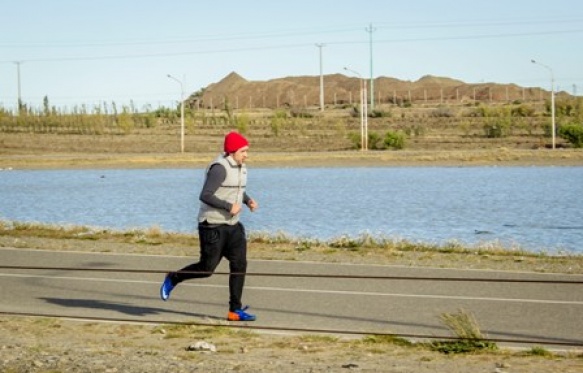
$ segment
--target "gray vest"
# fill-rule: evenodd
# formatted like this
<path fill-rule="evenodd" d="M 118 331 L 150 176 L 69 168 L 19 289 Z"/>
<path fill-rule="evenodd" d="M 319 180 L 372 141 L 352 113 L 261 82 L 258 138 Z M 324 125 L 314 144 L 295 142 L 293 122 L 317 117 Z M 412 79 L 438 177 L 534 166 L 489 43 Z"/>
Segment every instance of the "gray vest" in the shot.
<path fill-rule="evenodd" d="M 220 155 L 208 166 L 206 173 L 213 164 L 221 164 L 226 170 L 226 178 L 215 194 L 219 198 L 232 204 L 237 203 L 242 205 L 247 181 L 247 170 L 244 163 L 240 168 L 231 157 L 227 157 Z M 240 214 L 233 216 L 228 211 L 210 206 L 201 201 L 198 218 L 198 222 L 202 222 L 206 220 L 209 224 L 223 224 L 234 225 L 238 223 Z"/>

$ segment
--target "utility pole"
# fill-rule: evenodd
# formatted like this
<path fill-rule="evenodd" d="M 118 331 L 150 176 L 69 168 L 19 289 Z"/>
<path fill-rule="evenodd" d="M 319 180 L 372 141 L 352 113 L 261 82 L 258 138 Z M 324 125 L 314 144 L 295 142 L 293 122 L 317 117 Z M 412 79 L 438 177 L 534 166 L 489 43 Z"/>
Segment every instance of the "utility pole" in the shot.
<path fill-rule="evenodd" d="M 17 81 L 18 95 L 17 110 L 19 115 L 23 107 L 22 103 L 21 92 L 21 80 L 20 69 L 20 65 L 23 61 L 14 61 L 14 62 L 17 66 Z"/>
<path fill-rule="evenodd" d="M 555 149 L 556 145 L 556 135 L 555 112 L 555 98 L 554 77 L 554 73 L 551 67 L 544 64 L 538 62 L 533 59 L 531 62 L 544 68 L 548 70 L 550 74 L 551 82 L 551 106 L 552 128 L 552 149 Z"/>
<path fill-rule="evenodd" d="M 370 23 L 368 28 L 364 29 L 369 33 L 369 40 L 370 62 L 370 111 L 374 110 L 374 85 L 373 64 L 373 42 L 372 35 L 375 30 L 377 29 L 373 28 L 372 23 Z"/>
<path fill-rule="evenodd" d="M 367 95 L 367 84 L 365 79 L 362 79 L 363 83 L 363 100 L 364 106 L 363 110 L 364 120 L 364 137 L 363 135 L 364 143 L 364 150 L 367 151 L 368 149 L 368 122 Z"/>
<path fill-rule="evenodd" d="M 319 43 L 315 45 L 319 48 L 319 55 L 320 75 L 320 111 L 324 111 L 324 87 L 323 70 L 323 66 L 322 49 L 325 45 L 326 44 Z"/>
<path fill-rule="evenodd" d="M 180 85 L 181 91 L 181 153 L 184 153 L 184 142 L 185 132 L 184 113 L 184 103 L 185 99 L 184 94 L 184 89 L 183 82 L 180 80 L 169 74 L 167 74 L 167 77 L 175 81 Z"/>
<path fill-rule="evenodd" d="M 360 104 L 361 136 L 361 151 L 368 150 L 368 127 L 367 104 L 367 96 L 366 92 L 367 90 L 366 83 L 366 79 L 363 78 L 360 73 L 354 70 L 344 67 L 344 70 L 348 71 L 358 76 L 360 84 Z"/>

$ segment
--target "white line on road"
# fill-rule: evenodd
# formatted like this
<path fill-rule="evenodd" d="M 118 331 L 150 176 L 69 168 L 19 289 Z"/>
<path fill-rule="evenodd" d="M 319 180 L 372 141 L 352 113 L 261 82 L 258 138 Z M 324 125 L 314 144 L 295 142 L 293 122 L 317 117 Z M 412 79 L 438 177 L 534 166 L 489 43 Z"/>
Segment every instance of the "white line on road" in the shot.
<path fill-rule="evenodd" d="M 330 290 L 300 289 L 295 289 L 276 287 L 256 287 L 248 286 L 245 290 L 288 292 L 297 292 L 323 294 L 327 294 L 371 296 L 399 297 L 408 298 L 433 299 L 463 300 L 478 301 L 489 301 L 504 302 L 525 303 L 548 304 L 579 305 L 583 305 L 583 301 L 572 301 L 550 300 L 506 298 L 454 296 L 444 295 L 411 294 L 393 293 L 370 292 L 354 291 Z M 73 277 L 61 276 L 48 276 L 34 275 L 12 274 L 0 273 L 0 277 L 35 278 L 82 281 L 127 283 L 148 284 L 153 284 L 160 285 L 161 281 L 157 282 L 137 280 L 102 278 Z M 228 285 L 200 284 L 183 284 L 179 286 L 200 287 L 226 288 Z"/>

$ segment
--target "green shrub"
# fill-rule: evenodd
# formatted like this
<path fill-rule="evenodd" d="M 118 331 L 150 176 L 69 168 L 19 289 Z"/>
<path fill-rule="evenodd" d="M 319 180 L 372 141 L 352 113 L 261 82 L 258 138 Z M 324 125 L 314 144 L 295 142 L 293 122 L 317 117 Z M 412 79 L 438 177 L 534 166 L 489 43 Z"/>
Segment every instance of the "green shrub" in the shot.
<path fill-rule="evenodd" d="M 484 129 L 485 137 L 490 138 L 499 138 L 503 137 L 503 132 L 501 127 L 495 124 L 487 124 L 483 127 Z"/>
<path fill-rule="evenodd" d="M 542 126 L 545 138 L 546 137 L 551 137 L 552 135 L 552 123 L 550 122 L 545 122 Z"/>
<path fill-rule="evenodd" d="M 391 117 L 392 115 L 393 114 L 389 111 L 383 111 L 376 109 L 369 114 L 369 117 L 374 118 Z"/>
<path fill-rule="evenodd" d="M 274 117 L 272 117 L 270 121 L 270 127 L 274 136 L 277 137 L 279 136 L 282 125 L 282 120 L 278 118 Z"/>
<path fill-rule="evenodd" d="M 499 138 L 506 137 L 510 130 L 510 123 L 507 118 L 499 119 L 491 119 L 483 126 L 485 137 L 490 138 Z"/>
<path fill-rule="evenodd" d="M 144 119 L 144 126 L 147 128 L 154 128 L 156 125 L 156 120 L 154 116 L 149 114 L 146 114 L 143 119 Z"/>
<path fill-rule="evenodd" d="M 378 133 L 374 132 L 369 132 L 368 137 L 368 148 L 372 150 L 382 150 L 387 148 L 387 147 L 381 136 Z"/>
<path fill-rule="evenodd" d="M 558 133 L 560 137 L 564 138 L 571 143 L 574 147 L 579 148 L 583 148 L 583 125 L 573 124 L 569 124 L 560 126 Z"/>
<path fill-rule="evenodd" d="M 124 110 L 124 112 L 118 115 L 117 118 L 117 126 L 122 130 L 123 134 L 128 135 L 133 131 L 134 127 L 135 124 L 132 116 L 126 112 Z"/>
<path fill-rule="evenodd" d="M 237 131 L 242 134 L 246 134 L 248 132 L 250 121 L 250 117 L 246 114 L 240 114 L 236 116 L 235 115 L 234 119 L 236 126 Z"/>
<path fill-rule="evenodd" d="M 274 111 L 273 118 L 286 119 L 288 118 L 288 115 L 286 111 L 284 110 L 278 109 Z"/>
<path fill-rule="evenodd" d="M 361 135 L 358 133 L 352 132 L 348 134 L 348 138 L 352 144 L 354 149 L 360 149 L 361 147 Z"/>
<path fill-rule="evenodd" d="M 483 350 L 489 350 L 493 351 L 497 350 L 496 344 L 492 342 L 475 340 L 460 340 L 458 341 L 436 341 L 431 343 L 430 347 L 432 350 L 440 352 L 446 354 L 450 354 L 469 353 L 478 351 Z"/>
<path fill-rule="evenodd" d="M 274 114 L 270 119 L 270 125 L 272 132 L 275 137 L 278 137 L 282 128 L 287 120 L 288 116 L 286 111 L 282 110 L 277 110 Z"/>
<path fill-rule="evenodd" d="M 574 116 L 577 110 L 576 108 L 576 104 L 570 100 L 557 100 L 555 104 L 556 114 L 558 116 L 570 116 L 568 117 Z"/>
<path fill-rule="evenodd" d="M 368 335 L 363 338 L 363 342 L 367 344 L 390 344 L 400 346 L 411 347 L 416 345 L 414 343 L 404 338 L 394 335 Z"/>
<path fill-rule="evenodd" d="M 516 117 L 530 117 L 534 116 L 535 111 L 533 107 L 528 105 L 522 104 L 511 109 L 511 116 Z"/>
<path fill-rule="evenodd" d="M 399 149 L 403 149 L 405 145 L 405 134 L 401 131 L 388 131 L 385 136 L 384 140 L 384 144 L 385 144 L 387 148 Z"/>
<path fill-rule="evenodd" d="M 404 129 L 404 133 L 408 136 L 423 136 L 426 132 L 426 127 L 422 124 L 414 124 L 410 126 L 406 126 Z"/>
<path fill-rule="evenodd" d="M 527 350 L 527 354 L 534 356 L 548 357 L 552 357 L 553 356 L 552 352 L 551 352 L 544 348 L 539 346 L 534 346 L 536 347 L 532 347 L 528 352 Z"/>

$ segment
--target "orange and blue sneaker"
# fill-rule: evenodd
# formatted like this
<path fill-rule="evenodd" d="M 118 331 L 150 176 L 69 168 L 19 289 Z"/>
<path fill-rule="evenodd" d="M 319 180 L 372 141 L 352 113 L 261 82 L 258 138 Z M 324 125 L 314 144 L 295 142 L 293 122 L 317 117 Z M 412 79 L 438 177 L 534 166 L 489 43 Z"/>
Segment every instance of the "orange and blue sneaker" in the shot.
<path fill-rule="evenodd" d="M 245 308 L 234 310 L 236 311 L 229 311 L 228 315 L 227 320 L 232 321 L 254 321 L 256 320 L 256 316 L 245 312 L 249 307 L 248 306 L 244 307 Z"/>

